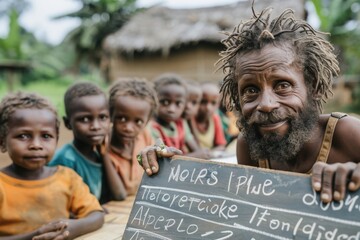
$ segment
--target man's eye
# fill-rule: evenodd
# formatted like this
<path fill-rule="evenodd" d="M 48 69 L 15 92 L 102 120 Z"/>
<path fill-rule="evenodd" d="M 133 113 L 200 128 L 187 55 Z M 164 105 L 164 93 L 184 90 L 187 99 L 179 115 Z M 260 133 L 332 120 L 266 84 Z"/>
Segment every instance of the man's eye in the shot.
<path fill-rule="evenodd" d="M 123 123 L 124 122 L 126 122 L 126 118 L 124 117 L 119 117 L 118 120 Z"/>
<path fill-rule="evenodd" d="M 253 87 L 247 87 L 243 90 L 243 94 L 246 95 L 250 95 L 257 94 L 259 92 L 257 88 Z"/>
<path fill-rule="evenodd" d="M 288 82 L 281 81 L 283 82 L 278 82 L 280 83 L 276 84 L 275 89 L 277 91 L 286 90 L 292 87 L 291 86 Z"/>

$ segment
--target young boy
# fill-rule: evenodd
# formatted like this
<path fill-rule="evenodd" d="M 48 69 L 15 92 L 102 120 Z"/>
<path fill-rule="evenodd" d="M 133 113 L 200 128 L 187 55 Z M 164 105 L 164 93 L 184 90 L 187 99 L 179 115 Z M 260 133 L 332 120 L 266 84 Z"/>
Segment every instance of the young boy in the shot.
<path fill-rule="evenodd" d="M 111 120 L 113 123 L 110 145 L 110 150 L 109 155 L 126 189 L 126 194 L 133 195 L 136 193 L 144 172 L 142 168 L 137 162 L 136 154 L 142 149 L 147 146 L 154 143 L 150 133 L 146 127 L 147 124 L 157 107 L 157 97 L 152 85 L 147 80 L 134 79 L 129 79 L 119 80 L 111 87 L 109 100 Z"/>
<path fill-rule="evenodd" d="M 64 99 L 66 116 L 63 119 L 66 127 L 73 132 L 74 138 L 72 142 L 65 145 L 57 151 L 53 159 L 50 163 L 49 166 L 61 165 L 69 167 L 75 170 L 89 187 L 91 192 L 103 203 L 113 199 L 118 200 L 122 200 L 126 197 L 123 184 L 110 160 L 105 152 L 106 148 L 106 140 L 108 136 L 110 124 L 108 104 L 105 94 L 99 87 L 92 83 L 87 82 L 77 83 L 69 87 L 65 94 Z"/>
<path fill-rule="evenodd" d="M 52 157 L 56 148 L 58 138 L 59 124 L 56 111 L 47 100 L 34 94 L 16 93 L 4 97 L 0 104 L 0 147 L 3 153 L 7 151 L 12 161 L 10 165 L 0 170 L 0 239 L 72 239 L 78 236 L 95 230 L 101 227 L 104 221 L 102 209 L 97 200 L 89 191 L 88 187 L 84 184 L 82 180 L 73 170 L 63 167 L 50 167 L 46 166 Z M 70 215 L 76 218 L 69 220 Z"/>
<path fill-rule="evenodd" d="M 187 97 L 184 111 L 181 118 L 185 119 L 190 125 L 190 120 L 195 117 L 199 109 L 201 100 L 202 98 L 202 90 L 199 84 L 198 83 L 190 82 L 192 83 L 188 82 L 186 83 L 187 91 Z"/>
<path fill-rule="evenodd" d="M 219 87 L 214 83 L 209 82 L 205 82 L 201 84 L 202 94 L 202 99 L 200 105 L 199 110 L 196 116 L 192 119 L 191 123 L 191 127 L 193 131 L 194 135 L 198 142 L 201 147 L 213 150 L 219 150 L 221 151 L 225 149 L 226 141 L 223 130 L 221 120 L 219 116 L 216 112 L 219 106 L 220 95 L 219 94 Z"/>
<path fill-rule="evenodd" d="M 154 139 L 161 138 L 167 146 L 171 146 L 181 150 L 185 153 L 198 151 L 200 149 L 191 132 L 187 124 L 184 124 L 181 116 L 184 111 L 187 98 L 187 88 L 183 79 L 175 74 L 167 73 L 159 76 L 154 81 L 157 94 L 159 101 L 159 107 L 155 119 L 151 124 L 152 135 Z"/>

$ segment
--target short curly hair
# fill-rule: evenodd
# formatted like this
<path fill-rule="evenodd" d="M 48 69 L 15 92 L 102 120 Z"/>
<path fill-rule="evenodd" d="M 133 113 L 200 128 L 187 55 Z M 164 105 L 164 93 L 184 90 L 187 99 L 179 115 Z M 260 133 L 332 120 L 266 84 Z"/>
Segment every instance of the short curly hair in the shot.
<path fill-rule="evenodd" d="M 116 100 L 120 96 L 133 96 L 140 99 L 147 101 L 151 106 L 150 117 L 155 113 L 158 105 L 158 101 L 156 91 L 155 93 L 154 87 L 152 83 L 145 79 L 135 78 L 125 78 L 117 80 L 111 87 L 109 91 L 109 100 L 110 116 L 113 116 Z"/>
<path fill-rule="evenodd" d="M 87 96 L 91 96 L 104 95 L 105 97 L 105 93 L 100 87 L 93 83 L 89 82 L 79 82 L 70 86 L 67 90 L 64 95 L 64 100 L 65 112 L 68 117 L 71 115 L 70 109 L 71 103 L 74 99 L 83 97 Z"/>
<path fill-rule="evenodd" d="M 334 49 L 332 45 L 320 35 L 324 34 L 313 29 L 309 24 L 302 20 L 295 18 L 294 13 L 291 9 L 287 9 L 278 17 L 270 21 L 271 12 L 272 8 L 265 8 L 260 14 L 256 14 L 253 8 L 253 17 L 249 20 L 241 23 L 230 33 L 226 33 L 227 38 L 222 41 L 226 49 L 220 53 L 221 57 L 216 64 L 220 64 L 220 68 L 225 74 L 220 91 L 222 94 L 222 101 L 226 105 L 227 109 L 231 110 L 235 107 L 236 110 L 241 112 L 240 102 L 236 76 L 236 59 L 240 54 L 245 53 L 262 48 L 268 44 L 272 43 L 282 46 L 291 45 L 298 59 L 296 63 L 300 66 L 303 72 L 305 81 L 308 87 L 309 93 L 315 93 L 319 98 L 314 100 L 319 112 L 322 112 L 323 105 L 332 93 L 332 84 L 333 78 L 339 74 L 339 68 L 337 59 L 333 51 Z M 227 96 L 230 96 L 231 101 L 226 101 Z"/>
<path fill-rule="evenodd" d="M 183 86 L 187 92 L 187 89 L 186 80 L 179 75 L 175 73 L 164 73 L 158 76 L 153 80 L 156 92 L 160 92 L 159 91 L 162 87 L 167 85 L 170 84 L 175 84 L 181 86 Z"/>
<path fill-rule="evenodd" d="M 12 115 L 16 110 L 21 109 L 47 109 L 54 113 L 56 117 L 56 127 L 57 139 L 59 134 L 60 121 L 58 117 L 57 111 L 54 106 L 50 102 L 50 101 L 34 93 L 16 92 L 18 93 L 11 93 L 5 96 L 0 103 L 0 145 L 1 151 L 6 152 L 5 140 L 9 130 L 8 125 L 10 119 Z"/>

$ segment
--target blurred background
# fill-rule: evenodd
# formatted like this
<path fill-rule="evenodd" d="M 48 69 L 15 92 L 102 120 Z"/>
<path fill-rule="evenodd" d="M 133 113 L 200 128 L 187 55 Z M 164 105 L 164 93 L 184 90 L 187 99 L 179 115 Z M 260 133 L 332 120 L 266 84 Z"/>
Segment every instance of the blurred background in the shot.
<path fill-rule="evenodd" d="M 135 76 L 150 79 L 163 72 L 176 72 L 193 81 L 220 81 L 224 74 L 213 67 L 223 46 L 219 42 L 225 37 L 220 31 L 231 31 L 242 19 L 250 17 L 252 0 L 226 0 L 90 0 L 0 0 L 0 98 L 10 91 L 23 90 L 37 92 L 49 98 L 58 107 L 60 115 L 63 115 L 62 97 L 67 87 L 75 81 L 94 81 L 106 89 L 117 78 Z M 273 6 L 274 17 L 287 8 L 294 9 L 296 16 L 308 21 L 318 30 L 331 33 L 328 38 L 335 46 L 341 65 L 341 74 L 334 83 L 334 98 L 326 103 L 325 112 L 338 111 L 350 112 L 356 114 L 360 114 L 360 49 L 357 45 L 360 41 L 360 0 L 255 0 L 255 10 L 259 11 L 268 6 Z"/>

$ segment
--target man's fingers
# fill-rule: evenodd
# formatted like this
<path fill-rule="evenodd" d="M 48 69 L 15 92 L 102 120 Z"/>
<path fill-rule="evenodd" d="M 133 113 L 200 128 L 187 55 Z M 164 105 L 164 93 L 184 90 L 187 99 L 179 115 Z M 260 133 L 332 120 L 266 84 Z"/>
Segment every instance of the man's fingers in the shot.
<path fill-rule="evenodd" d="M 156 157 L 156 152 L 154 147 L 152 146 L 144 148 L 137 156 L 137 159 L 140 165 L 142 165 L 143 168 L 148 175 L 152 175 L 152 172 L 151 167 L 157 164 Z M 155 159 L 155 164 L 154 161 L 154 157 Z M 149 164 L 151 163 L 152 165 Z"/>
<path fill-rule="evenodd" d="M 320 191 L 322 187 L 322 176 L 323 170 L 326 164 L 322 162 L 316 162 L 313 167 L 312 172 L 312 176 L 311 180 L 312 182 L 312 186 L 315 191 Z"/>
<path fill-rule="evenodd" d="M 166 147 L 162 152 L 161 156 L 162 155 L 164 157 L 173 157 L 175 155 L 182 155 L 183 153 L 182 151 L 174 147 Z"/>
<path fill-rule="evenodd" d="M 165 157 L 171 157 L 177 154 L 183 154 L 182 151 L 176 148 L 172 147 L 167 147 L 163 142 L 161 139 L 157 139 L 155 145 L 144 148 L 137 156 L 137 159 L 139 163 L 143 167 L 145 171 L 149 176 L 158 172 L 159 171 L 158 158 Z"/>
<path fill-rule="evenodd" d="M 326 203 L 331 201 L 332 199 L 332 191 L 333 193 L 332 187 L 334 174 L 333 165 L 329 165 L 322 162 L 318 162 L 314 164 L 312 171 L 312 185 L 315 191 L 320 191 L 321 200 Z"/>
<path fill-rule="evenodd" d="M 155 146 L 151 148 L 147 153 L 148 166 L 145 170 L 148 175 L 151 175 L 157 173 L 159 168 L 158 165 L 157 150 Z"/>
<path fill-rule="evenodd" d="M 323 170 L 323 177 L 321 186 L 321 200 L 326 203 L 332 201 L 333 185 L 335 170 L 334 165 L 326 165 L 324 169 Z"/>
<path fill-rule="evenodd" d="M 344 164 L 339 164 L 336 170 L 334 180 L 334 189 L 333 196 L 334 200 L 338 201 L 343 200 L 347 189 L 347 181 L 350 173 Z"/>
<path fill-rule="evenodd" d="M 349 190 L 354 191 L 360 189 L 360 163 L 358 163 L 355 168 L 354 168 L 350 177 L 350 180 L 348 186 Z"/>

